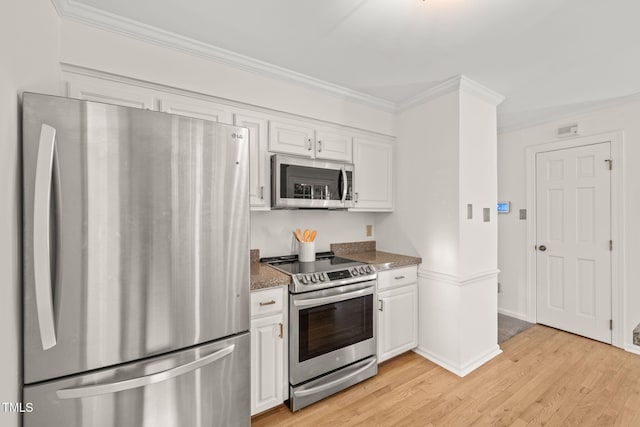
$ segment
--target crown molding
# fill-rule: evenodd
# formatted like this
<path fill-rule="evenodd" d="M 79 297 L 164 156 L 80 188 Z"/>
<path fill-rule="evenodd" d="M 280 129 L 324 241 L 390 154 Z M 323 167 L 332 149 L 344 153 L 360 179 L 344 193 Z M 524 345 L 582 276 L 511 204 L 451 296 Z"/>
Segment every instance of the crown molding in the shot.
<path fill-rule="evenodd" d="M 461 74 L 460 79 L 460 90 L 468 93 L 474 96 L 482 99 L 486 102 L 492 104 L 496 106 L 505 100 L 504 96 L 473 80 Z"/>
<path fill-rule="evenodd" d="M 437 84 L 424 91 L 417 94 L 397 104 L 397 111 L 401 112 L 413 107 L 420 105 L 452 92 L 459 91 L 464 91 L 483 100 L 496 106 L 502 102 L 506 97 L 463 75 L 456 75 Z"/>
<path fill-rule="evenodd" d="M 168 47 L 199 56 L 246 71 L 257 73 L 322 91 L 328 94 L 386 111 L 392 112 L 396 111 L 396 103 L 357 91 L 262 61 L 205 43 L 126 18 L 80 3 L 74 0 L 52 0 L 53 5 L 61 18 L 85 24 L 128 36 L 143 41 L 164 47 Z"/>
<path fill-rule="evenodd" d="M 627 104 L 640 102 L 640 92 L 619 97 L 603 99 L 576 104 L 569 104 L 567 105 L 537 110 L 532 110 L 515 113 L 498 113 L 498 134 L 508 133 L 536 126 L 559 121 L 601 110 Z"/>
<path fill-rule="evenodd" d="M 397 106 L 397 111 L 401 112 L 430 101 L 442 96 L 460 89 L 460 86 L 462 75 L 458 75 L 445 80 L 405 100 L 398 103 Z"/>

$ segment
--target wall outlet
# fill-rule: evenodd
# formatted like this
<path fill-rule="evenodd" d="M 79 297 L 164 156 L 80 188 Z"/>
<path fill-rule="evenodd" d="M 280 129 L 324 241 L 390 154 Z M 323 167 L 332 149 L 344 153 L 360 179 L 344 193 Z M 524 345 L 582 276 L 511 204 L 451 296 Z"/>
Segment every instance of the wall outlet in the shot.
<path fill-rule="evenodd" d="M 373 234 L 373 225 L 366 225 L 366 235 L 367 237 L 371 237 Z"/>

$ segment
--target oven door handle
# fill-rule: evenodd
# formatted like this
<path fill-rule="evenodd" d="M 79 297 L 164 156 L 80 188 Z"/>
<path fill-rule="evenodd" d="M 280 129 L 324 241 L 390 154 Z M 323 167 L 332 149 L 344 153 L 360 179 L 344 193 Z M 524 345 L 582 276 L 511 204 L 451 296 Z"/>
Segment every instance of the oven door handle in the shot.
<path fill-rule="evenodd" d="M 375 356 L 371 361 L 364 366 L 352 372 L 345 376 L 318 386 L 307 389 L 302 390 L 294 391 L 294 397 L 302 397 L 314 394 L 330 389 L 335 386 L 345 382 L 365 371 L 378 362 Z"/>
<path fill-rule="evenodd" d="M 368 287 L 359 290 L 326 297 L 314 298 L 302 300 L 294 300 L 293 304 L 296 307 L 304 307 L 315 306 L 323 304 L 328 304 L 332 303 L 346 300 L 365 295 L 369 294 L 373 294 L 374 287 Z"/>

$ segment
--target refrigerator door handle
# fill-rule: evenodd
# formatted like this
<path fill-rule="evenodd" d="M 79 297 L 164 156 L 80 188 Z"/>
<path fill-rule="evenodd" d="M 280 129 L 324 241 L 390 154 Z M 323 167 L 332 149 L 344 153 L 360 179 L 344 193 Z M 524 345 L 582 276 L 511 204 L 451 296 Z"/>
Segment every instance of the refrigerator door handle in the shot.
<path fill-rule="evenodd" d="M 46 124 L 42 124 L 39 143 L 35 176 L 35 186 L 33 206 L 33 254 L 35 297 L 37 315 L 43 349 L 46 350 L 56 345 L 56 335 L 54 322 L 50 250 L 50 225 L 53 164 L 56 129 Z"/>
<path fill-rule="evenodd" d="M 57 391 L 56 393 L 59 399 L 74 399 L 94 396 L 104 394 L 109 394 L 141 387 L 168 380 L 188 373 L 205 366 L 224 357 L 233 353 L 236 344 L 232 344 L 207 356 L 189 363 L 163 371 L 152 374 L 121 381 L 103 384 L 89 385 L 75 388 L 63 389 Z"/>

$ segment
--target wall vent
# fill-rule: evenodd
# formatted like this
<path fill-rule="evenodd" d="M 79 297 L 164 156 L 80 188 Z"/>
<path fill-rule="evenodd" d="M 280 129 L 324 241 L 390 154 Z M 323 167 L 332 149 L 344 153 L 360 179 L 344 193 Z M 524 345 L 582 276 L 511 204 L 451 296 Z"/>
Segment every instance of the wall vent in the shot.
<path fill-rule="evenodd" d="M 570 124 L 572 125 L 568 125 L 561 127 L 557 128 L 557 135 L 558 137 L 562 137 L 573 136 L 578 135 L 578 124 Z"/>

